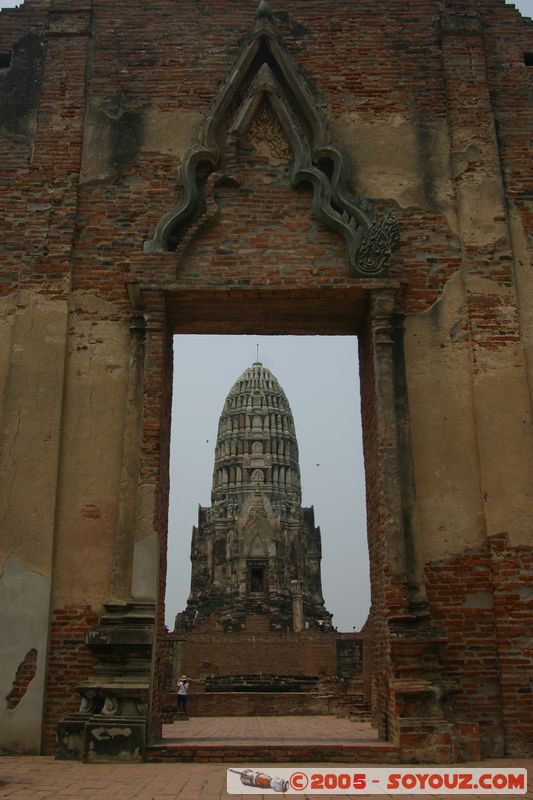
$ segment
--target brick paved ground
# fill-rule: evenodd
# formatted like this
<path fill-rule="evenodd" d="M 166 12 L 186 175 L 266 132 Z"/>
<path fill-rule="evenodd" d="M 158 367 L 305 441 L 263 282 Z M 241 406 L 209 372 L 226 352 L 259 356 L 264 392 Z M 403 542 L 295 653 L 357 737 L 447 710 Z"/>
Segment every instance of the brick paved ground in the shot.
<path fill-rule="evenodd" d="M 225 792 L 227 764 L 150 764 L 128 765 L 90 765 L 71 762 L 56 762 L 50 757 L 1 757 L 0 762 L 0 797 L 12 800 L 198 800 L 218 800 L 238 797 Z M 529 767 L 529 775 L 533 775 L 533 760 L 514 760 L 483 761 L 483 766 Z M 274 775 L 276 766 L 263 765 L 264 770 Z M 526 798 L 533 800 L 533 787 L 531 783 Z M 402 795 L 403 800 L 409 800 L 417 795 Z M 309 800 L 318 800 L 318 796 L 306 795 Z M 477 798 L 479 795 L 461 795 L 461 797 Z M 262 795 L 243 795 L 245 799 Z M 491 798 L 504 797 L 500 795 L 485 795 Z M 395 795 L 380 795 L 384 799 Z M 261 768 L 253 764 L 254 769 Z M 431 797 L 440 798 L 440 794 Z M 376 796 L 363 795 L 367 798 Z M 270 798 L 275 795 L 264 795 Z M 356 795 L 345 796 L 352 798 Z"/>
<path fill-rule="evenodd" d="M 330 716 L 273 716 L 269 717 L 195 717 L 163 726 L 163 737 L 165 741 L 171 741 L 203 743 L 217 743 L 221 742 L 255 744 L 315 744 L 320 743 L 353 744 L 355 740 L 363 745 L 378 741 L 376 730 L 367 722 L 355 722 Z"/>
<path fill-rule="evenodd" d="M 0 800 L 142 800 L 215 800 L 238 797 L 226 793 L 226 772 L 230 764 L 181 764 L 175 763 L 125 765 L 117 764 L 83 764 L 75 762 L 57 762 L 51 757 L 7 757 L 0 757 Z M 273 717 L 219 718 L 195 718 L 165 726 L 164 736 L 199 742 L 246 742 L 259 745 L 282 740 L 294 743 L 336 742 L 342 745 L 345 741 L 378 742 L 375 733 L 368 723 L 357 723 L 330 717 Z M 484 761 L 483 766 L 527 767 L 533 777 L 533 760 L 513 760 Z M 278 765 L 265 765 L 251 764 L 252 769 L 263 769 L 273 775 Z M 242 797 L 274 797 L 274 795 L 242 795 Z M 533 785 L 525 798 L 533 800 Z M 310 800 L 319 799 L 317 795 L 305 795 Z M 400 795 L 407 800 L 417 795 Z M 477 798 L 478 794 L 460 796 Z M 396 795 L 380 795 L 382 799 Z M 347 764 L 338 764 L 346 769 Z M 357 795 L 343 795 L 352 798 Z M 494 798 L 500 795 L 484 796 Z"/>

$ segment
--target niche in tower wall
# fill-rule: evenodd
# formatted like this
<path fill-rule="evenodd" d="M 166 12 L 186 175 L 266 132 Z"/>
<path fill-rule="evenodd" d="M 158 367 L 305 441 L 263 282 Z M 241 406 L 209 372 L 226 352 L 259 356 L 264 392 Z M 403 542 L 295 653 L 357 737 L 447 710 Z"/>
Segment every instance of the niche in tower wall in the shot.
<path fill-rule="evenodd" d="M 247 561 L 247 594 L 264 594 L 268 592 L 268 561 L 264 560 Z"/>

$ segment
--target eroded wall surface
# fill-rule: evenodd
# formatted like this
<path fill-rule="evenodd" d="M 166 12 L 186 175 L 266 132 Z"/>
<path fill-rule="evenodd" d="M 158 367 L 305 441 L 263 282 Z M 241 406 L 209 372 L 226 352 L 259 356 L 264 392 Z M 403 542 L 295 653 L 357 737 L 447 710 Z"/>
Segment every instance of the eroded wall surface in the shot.
<path fill-rule="evenodd" d="M 171 330 L 239 332 L 251 324 L 245 308 L 253 305 L 257 331 L 268 330 L 272 311 L 286 321 L 278 330 L 328 332 L 343 307 L 364 341 L 366 296 L 349 268 L 344 240 L 312 215 L 309 189 L 290 186 L 290 147 L 275 119 L 259 112 L 239 150 L 223 165 L 229 177 L 207 183 L 203 224 L 183 230 L 176 252 L 143 252 L 161 218 L 181 199 L 180 167 L 256 19 L 256 3 L 133 3 L 27 0 L 22 7 L 0 13 L 0 53 L 10 56 L 0 70 L 0 204 L 3 213 L 0 300 L 1 537 L 2 657 L 0 661 L 0 748 L 14 752 L 51 751 L 57 722 L 80 705 L 76 686 L 92 674 L 95 658 L 83 642 L 109 602 L 152 604 L 164 596 L 166 472 L 169 430 L 168 339 Z M 335 140 L 350 154 L 353 189 L 395 215 L 402 237 L 382 285 L 394 286 L 404 342 L 394 349 L 395 391 L 401 394 L 401 488 L 409 578 L 435 627 L 439 668 L 448 683 L 447 718 L 456 722 L 454 745 L 431 742 L 433 757 L 523 754 L 531 733 L 529 623 L 524 612 L 531 564 L 532 400 L 533 366 L 531 144 L 533 77 L 524 57 L 533 52 L 533 25 L 499 0 L 455 3 L 415 2 L 406 11 L 391 3 L 292 0 L 272 5 L 273 21 Z M 383 522 L 368 508 L 376 647 L 374 667 L 381 675 L 416 682 L 417 659 L 400 661 L 389 641 L 390 619 L 402 605 L 379 533 Z M 406 704 L 386 678 L 374 688 L 385 717 L 383 731 L 413 757 L 428 745 L 424 733 L 405 722 Z M 369 500 L 381 492 L 375 395 L 362 387 Z M 363 383 L 372 384 L 375 368 L 363 341 Z M 317 308 L 316 323 L 302 308 Z"/>

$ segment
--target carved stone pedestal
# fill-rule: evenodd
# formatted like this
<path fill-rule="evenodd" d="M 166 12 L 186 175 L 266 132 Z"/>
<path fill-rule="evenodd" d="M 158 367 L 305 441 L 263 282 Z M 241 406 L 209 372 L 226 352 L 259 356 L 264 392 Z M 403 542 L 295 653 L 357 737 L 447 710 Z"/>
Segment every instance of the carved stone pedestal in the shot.
<path fill-rule="evenodd" d="M 58 725 L 56 758 L 61 759 L 96 761 L 116 760 L 129 762 L 144 761 L 154 625 L 154 609 L 152 605 L 134 604 L 114 605 L 108 604 L 98 626 L 86 634 L 86 643 L 98 658 L 95 674 L 77 689 L 81 696 L 80 711 L 67 717 Z"/>

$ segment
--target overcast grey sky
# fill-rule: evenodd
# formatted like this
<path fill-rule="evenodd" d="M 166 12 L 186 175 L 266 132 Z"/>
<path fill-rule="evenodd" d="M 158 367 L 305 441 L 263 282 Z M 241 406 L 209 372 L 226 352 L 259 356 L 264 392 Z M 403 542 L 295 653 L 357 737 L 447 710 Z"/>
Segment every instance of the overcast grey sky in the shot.
<path fill-rule="evenodd" d="M 339 630 L 350 630 L 364 623 L 369 605 L 368 556 L 366 541 L 363 464 L 361 443 L 357 356 L 357 341 L 351 337 L 230 337 L 180 336 L 175 339 L 175 383 L 174 387 L 167 593 L 167 624 L 172 628 L 175 613 L 185 607 L 190 585 L 190 542 L 192 526 L 196 523 L 198 504 L 209 505 L 215 444 L 218 420 L 226 395 L 241 372 L 256 359 L 256 343 L 260 343 L 260 359 L 274 374 L 285 391 L 292 409 L 299 445 L 304 505 L 314 505 L 316 523 L 321 526 L 323 553 L 322 571 L 324 599 Z M 521 0 L 513 5 L 523 14 L 533 18 L 533 0 Z M 10 8 L 22 4 L 13 0 L 0 0 L 0 8 Z"/>

